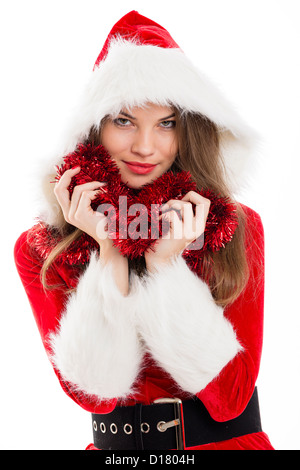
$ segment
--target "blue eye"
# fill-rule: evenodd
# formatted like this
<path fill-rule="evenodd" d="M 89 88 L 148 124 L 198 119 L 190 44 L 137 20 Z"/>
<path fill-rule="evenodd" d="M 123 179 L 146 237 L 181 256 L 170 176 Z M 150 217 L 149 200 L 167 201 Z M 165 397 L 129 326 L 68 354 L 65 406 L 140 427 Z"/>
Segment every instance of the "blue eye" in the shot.
<path fill-rule="evenodd" d="M 113 122 L 117 125 L 122 127 L 126 127 L 132 123 L 127 119 L 125 118 L 116 118 Z"/>

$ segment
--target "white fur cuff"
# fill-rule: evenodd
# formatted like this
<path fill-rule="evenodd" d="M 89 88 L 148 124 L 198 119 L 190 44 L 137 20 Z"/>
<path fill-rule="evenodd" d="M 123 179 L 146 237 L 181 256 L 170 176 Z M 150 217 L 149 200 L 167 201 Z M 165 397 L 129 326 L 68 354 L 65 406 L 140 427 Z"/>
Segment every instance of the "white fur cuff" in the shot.
<path fill-rule="evenodd" d="M 223 315 L 223 309 L 216 304 L 207 285 L 190 270 L 181 256 L 173 260 L 171 264 L 161 267 L 159 272 L 149 275 L 144 281 L 135 276 L 133 287 L 138 300 L 138 309 L 137 318 L 139 331 L 154 359 L 170 374 L 183 390 L 193 394 L 200 392 L 210 382 L 216 377 L 227 363 L 242 349 L 237 339 L 232 326 Z"/>
<path fill-rule="evenodd" d="M 123 297 L 116 285 L 113 277 L 111 265 L 103 265 L 96 254 L 92 254 L 89 265 L 79 281 L 77 289 L 70 297 L 60 323 L 59 331 L 51 336 L 51 342 L 53 353 L 52 361 L 65 380 L 73 384 L 76 389 L 91 394 L 96 395 L 101 399 L 124 397 L 130 394 L 132 385 L 138 373 L 142 355 L 141 349 L 134 324 L 134 315 L 130 297 Z"/>

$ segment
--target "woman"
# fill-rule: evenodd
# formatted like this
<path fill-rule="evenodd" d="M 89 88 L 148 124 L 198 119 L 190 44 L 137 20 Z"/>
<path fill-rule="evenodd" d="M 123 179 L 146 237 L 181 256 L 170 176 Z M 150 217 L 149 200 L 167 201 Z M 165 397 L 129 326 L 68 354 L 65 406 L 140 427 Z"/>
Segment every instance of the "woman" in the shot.
<path fill-rule="evenodd" d="M 211 200 L 199 194 L 202 187 L 222 196 L 233 198 L 233 186 L 239 181 L 253 141 L 253 135 L 210 82 L 192 65 L 165 29 L 135 12 L 130 12 L 113 27 L 96 62 L 92 77 L 67 137 L 67 142 L 56 164 L 63 163 L 62 156 L 74 151 L 79 143 L 103 146 L 110 155 L 126 187 L 136 191 L 153 185 L 169 172 L 190 171 L 198 191 L 188 191 L 183 197 L 167 200 L 162 209 L 162 217 L 169 222 L 168 236 L 161 237 L 135 261 L 124 256 L 107 233 L 109 219 L 106 213 L 93 210 L 92 203 L 98 195 L 106 191 L 108 181 L 91 181 L 76 185 L 70 197 L 70 183 L 81 171 L 81 167 L 66 169 L 54 187 L 54 177 L 52 169 L 44 178 L 44 193 L 47 206 L 41 217 L 43 224 L 57 234 L 57 243 L 48 251 L 45 237 L 40 244 L 40 226 L 22 234 L 15 246 L 16 264 L 35 316 L 44 345 L 63 389 L 77 403 L 92 414 L 94 441 L 90 449 L 273 449 L 268 438 L 261 428 L 255 383 L 258 375 L 262 344 L 263 304 L 263 230 L 260 218 L 254 211 L 237 203 L 238 226 L 230 242 L 217 252 L 207 250 L 202 257 L 200 272 L 187 263 L 183 255 L 192 242 L 202 236 L 205 231 Z M 79 247 L 71 263 L 68 252 L 75 241 Z M 87 261 L 83 256 L 87 238 L 90 242 Z"/>

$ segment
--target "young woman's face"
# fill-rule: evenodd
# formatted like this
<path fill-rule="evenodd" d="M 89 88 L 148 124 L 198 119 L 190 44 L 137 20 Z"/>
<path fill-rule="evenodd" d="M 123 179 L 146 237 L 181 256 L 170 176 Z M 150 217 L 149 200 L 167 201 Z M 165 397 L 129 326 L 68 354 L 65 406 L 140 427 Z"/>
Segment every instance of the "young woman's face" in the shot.
<path fill-rule="evenodd" d="M 122 181 L 132 188 L 136 189 L 156 179 L 166 172 L 172 165 L 176 157 L 178 150 L 178 140 L 176 130 L 176 124 L 174 110 L 173 108 L 150 104 L 143 108 L 135 107 L 130 110 L 122 109 L 116 119 L 108 119 L 103 126 L 101 136 L 101 142 L 111 156 L 119 169 Z"/>

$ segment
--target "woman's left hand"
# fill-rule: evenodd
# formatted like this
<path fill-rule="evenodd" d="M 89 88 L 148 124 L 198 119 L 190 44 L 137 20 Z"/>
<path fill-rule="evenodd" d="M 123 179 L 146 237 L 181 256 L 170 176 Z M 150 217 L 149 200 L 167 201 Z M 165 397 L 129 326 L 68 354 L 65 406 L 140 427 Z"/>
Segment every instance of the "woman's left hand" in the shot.
<path fill-rule="evenodd" d="M 194 241 L 204 233 L 207 218 L 210 206 L 210 201 L 194 191 L 190 191 L 180 200 L 171 200 L 162 206 L 163 215 L 161 217 L 169 223 L 169 232 L 165 235 L 151 248 L 145 252 L 145 259 L 148 271 L 155 271 L 159 265 L 168 263 L 173 258 L 180 254 Z M 193 203 L 195 206 L 195 214 L 193 208 Z"/>

